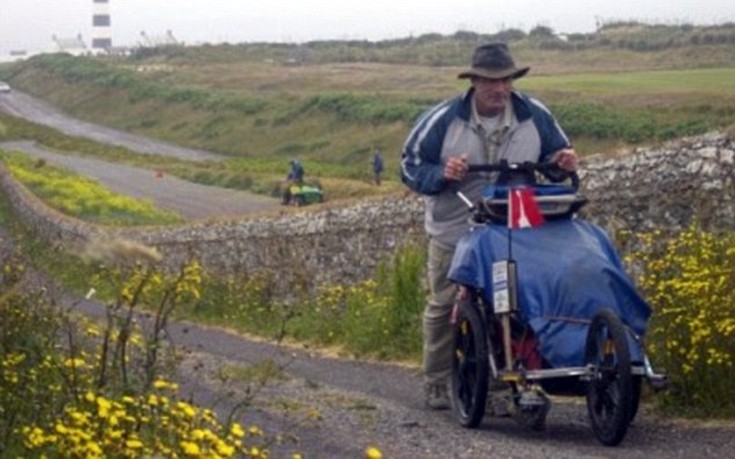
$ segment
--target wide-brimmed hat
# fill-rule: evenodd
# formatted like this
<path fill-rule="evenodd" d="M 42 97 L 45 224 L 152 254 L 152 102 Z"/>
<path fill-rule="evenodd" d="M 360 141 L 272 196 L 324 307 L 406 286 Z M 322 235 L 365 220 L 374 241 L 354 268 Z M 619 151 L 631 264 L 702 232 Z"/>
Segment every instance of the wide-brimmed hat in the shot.
<path fill-rule="evenodd" d="M 509 77 L 516 79 L 522 77 L 529 71 L 530 67 L 517 68 L 506 43 L 493 43 L 481 46 L 475 49 L 472 59 L 472 67 L 458 75 L 458 78 L 470 78 L 474 76 L 492 79 L 501 79 Z"/>

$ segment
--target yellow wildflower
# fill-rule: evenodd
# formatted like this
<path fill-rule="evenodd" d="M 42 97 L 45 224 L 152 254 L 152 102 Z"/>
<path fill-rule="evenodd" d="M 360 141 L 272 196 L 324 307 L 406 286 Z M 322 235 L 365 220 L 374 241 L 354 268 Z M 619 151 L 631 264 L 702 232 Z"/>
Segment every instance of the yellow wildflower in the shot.
<path fill-rule="evenodd" d="M 185 441 L 181 441 L 180 445 L 184 453 L 185 454 L 191 456 L 198 456 L 201 452 L 200 448 L 199 447 L 196 443 Z"/>

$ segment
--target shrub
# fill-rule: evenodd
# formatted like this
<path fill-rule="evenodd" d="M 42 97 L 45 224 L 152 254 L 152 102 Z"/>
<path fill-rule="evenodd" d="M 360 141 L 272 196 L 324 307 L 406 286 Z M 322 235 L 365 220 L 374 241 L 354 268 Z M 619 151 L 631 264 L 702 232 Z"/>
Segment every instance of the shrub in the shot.
<path fill-rule="evenodd" d="M 649 234 L 642 238 L 643 246 L 631 255 L 631 259 L 642 267 L 639 283 L 654 309 L 654 313 L 648 339 L 649 350 L 654 360 L 668 370 L 672 383 L 671 390 L 663 394 L 662 401 L 664 408 L 682 414 L 708 416 L 731 416 L 735 414 L 735 386 L 731 383 L 735 378 L 735 260 L 735 233 L 717 234 L 706 232 L 695 226 L 668 240 L 662 240 L 661 234 Z"/>
<path fill-rule="evenodd" d="M 178 306 L 198 299 L 201 280 L 200 266 L 194 261 L 172 275 L 163 275 L 152 267 L 157 258 L 154 250 L 133 244 L 118 242 L 101 244 L 94 253 L 112 269 L 102 268 L 94 284 L 112 282 L 119 288 L 115 299 L 108 306 L 106 324 L 101 327 L 96 323 L 72 315 L 51 302 L 43 289 L 32 288 L 21 257 L 14 255 L 4 260 L 0 276 L 0 394 L 0 457 L 268 457 L 262 430 L 254 426 L 246 429 L 235 423 L 222 424 L 212 412 L 179 399 L 177 385 L 161 377 L 174 353 L 162 340 L 168 317 Z M 132 314 L 145 304 L 153 307 L 152 319 L 145 327 L 137 326 Z M 139 261 L 129 268 L 119 264 L 122 259 Z"/>
<path fill-rule="evenodd" d="M 276 125 L 288 124 L 312 110 L 317 110 L 334 116 L 341 122 L 362 122 L 374 124 L 392 123 L 399 121 L 409 122 L 414 119 L 426 108 L 423 103 L 415 101 L 390 101 L 377 99 L 372 97 L 350 94 L 321 94 L 306 98 L 299 103 L 295 104 L 284 112 L 277 115 L 273 120 Z"/>

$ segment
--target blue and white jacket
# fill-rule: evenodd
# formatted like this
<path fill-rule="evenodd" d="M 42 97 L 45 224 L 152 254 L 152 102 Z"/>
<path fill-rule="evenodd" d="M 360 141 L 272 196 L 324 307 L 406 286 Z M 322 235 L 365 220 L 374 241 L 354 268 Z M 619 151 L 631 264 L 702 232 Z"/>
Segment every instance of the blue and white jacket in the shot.
<path fill-rule="evenodd" d="M 425 227 L 428 235 L 447 248 L 453 249 L 459 239 L 468 229 L 468 210 L 449 187 L 449 182 L 443 178 L 444 165 L 449 157 L 466 155 L 469 164 L 486 164 L 490 161 L 527 162 L 548 161 L 556 151 L 570 146 L 568 139 L 548 109 L 539 101 L 521 93 L 513 92 L 511 96 L 513 115 L 494 158 L 488 158 L 483 137 L 472 114 L 472 88 L 462 95 L 442 102 L 426 112 L 419 118 L 406 140 L 402 150 L 401 176 L 404 183 L 413 190 L 425 196 Z M 459 188 L 473 203 L 480 198 L 483 189 L 487 184 L 487 178 L 473 173 L 460 183 Z"/>

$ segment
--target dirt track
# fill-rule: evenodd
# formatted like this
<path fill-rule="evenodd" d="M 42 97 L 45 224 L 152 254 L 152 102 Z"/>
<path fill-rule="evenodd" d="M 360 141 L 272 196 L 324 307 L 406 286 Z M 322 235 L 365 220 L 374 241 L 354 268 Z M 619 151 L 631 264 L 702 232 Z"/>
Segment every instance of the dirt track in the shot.
<path fill-rule="evenodd" d="M 461 428 L 448 412 L 433 412 L 423 409 L 418 370 L 414 368 L 323 357 L 304 348 L 285 348 L 255 341 L 221 330 L 176 322 L 170 328 L 171 341 L 188 353 L 180 374 L 185 392 L 196 402 L 217 408 L 220 413 L 227 414 L 244 396 L 246 384 L 240 381 L 221 382 L 216 376 L 222 365 L 243 366 L 270 359 L 284 367 L 290 376 L 288 380 L 269 384 L 241 420 L 246 424 L 257 423 L 270 433 L 283 432 L 286 439 L 282 444 L 272 446 L 273 457 L 284 458 L 297 450 L 309 458 L 360 458 L 368 445 L 378 446 L 387 458 L 560 458 L 656 458 L 731 457 L 735 448 L 735 427 L 732 423 L 720 424 L 691 423 L 660 418 L 643 409 L 620 448 L 609 448 L 598 445 L 589 427 L 585 408 L 578 399 L 556 399 L 544 433 L 526 430 L 508 418 L 487 418 L 476 431 Z M 173 179 L 156 180 L 151 171 L 130 170 L 127 166 L 91 163 L 75 160 L 80 172 L 93 176 L 105 174 L 108 186 L 119 192 L 139 193 L 136 197 L 148 197 L 154 200 Z M 209 189 L 208 202 L 222 204 L 227 208 L 216 212 L 230 215 L 241 211 L 229 190 Z M 102 306 L 90 301 L 67 298 L 66 303 L 76 303 L 76 309 L 99 317 L 104 311 Z M 182 201 L 185 207 L 193 208 L 193 195 L 181 188 L 172 188 L 169 202 Z M 16 115 L 33 116 L 33 111 L 16 108 Z M 114 177 L 127 177 L 121 181 L 113 188 Z M 54 152 L 38 150 L 33 154 L 50 155 Z M 35 145 L 20 145 L 31 153 Z M 143 184 L 156 184 L 150 189 Z"/>

